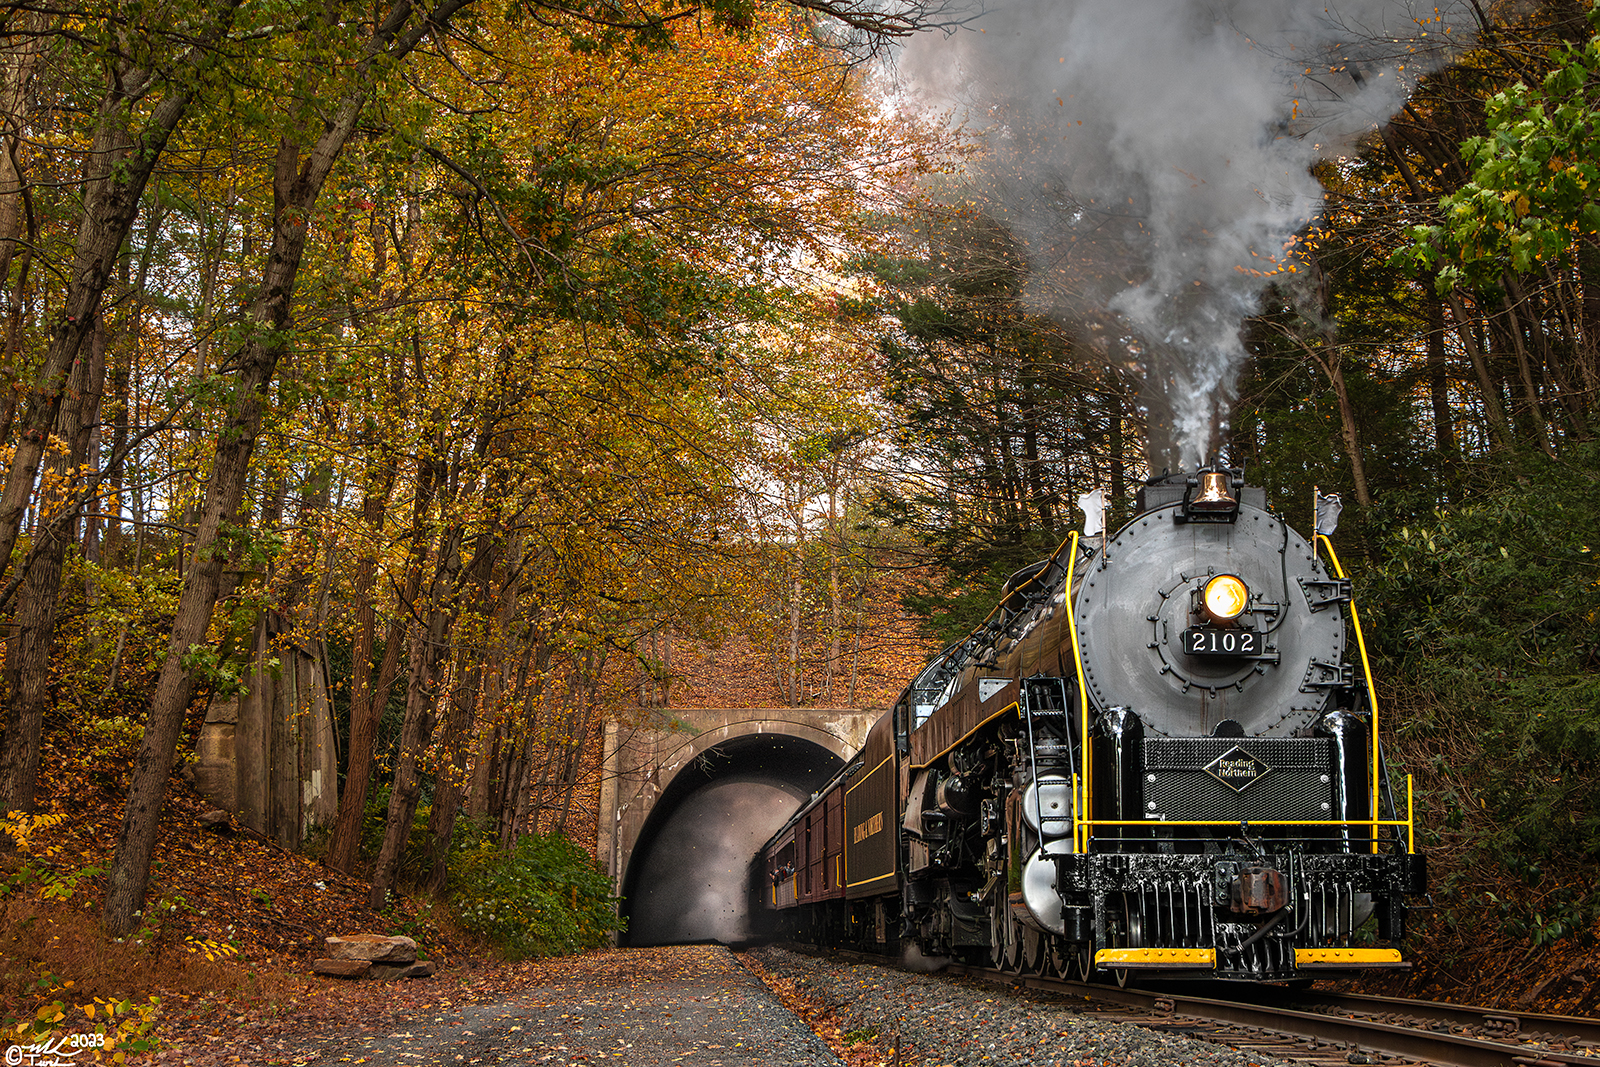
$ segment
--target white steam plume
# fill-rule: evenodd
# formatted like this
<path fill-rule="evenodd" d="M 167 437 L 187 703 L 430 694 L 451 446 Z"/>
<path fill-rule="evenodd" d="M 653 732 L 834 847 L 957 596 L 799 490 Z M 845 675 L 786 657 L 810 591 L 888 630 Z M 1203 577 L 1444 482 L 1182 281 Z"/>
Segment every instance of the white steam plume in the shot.
<path fill-rule="evenodd" d="M 913 88 L 987 135 L 989 157 L 980 180 L 1028 251 L 1033 272 L 1029 297 L 1036 309 L 1056 315 L 1114 362 L 1134 364 L 1144 375 L 1152 468 L 1194 466 L 1222 443 L 1237 375 L 1245 356 L 1238 329 L 1270 280 L 1307 270 L 1296 240 L 1321 211 L 1323 191 L 1310 169 L 1318 160 L 1337 157 L 1398 110 L 1418 78 L 1465 44 L 1470 23 L 1455 7 L 1413 6 L 1394 0 L 1350 0 L 1336 4 L 1267 0 L 994 0 L 976 30 L 915 41 L 901 57 L 901 72 Z"/>

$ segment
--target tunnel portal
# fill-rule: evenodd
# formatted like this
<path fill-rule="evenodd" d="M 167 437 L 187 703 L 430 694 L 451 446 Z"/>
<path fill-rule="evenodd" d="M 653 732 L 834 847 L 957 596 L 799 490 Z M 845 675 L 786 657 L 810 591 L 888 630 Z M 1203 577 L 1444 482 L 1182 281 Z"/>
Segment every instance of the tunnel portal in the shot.
<path fill-rule="evenodd" d="M 640 946 L 713 940 L 731 944 L 746 939 L 749 929 L 748 889 L 750 864 L 762 844 L 818 789 L 843 766 L 843 760 L 814 741 L 778 733 L 761 733 L 733 737 L 706 750 L 681 769 L 662 792 L 641 830 L 622 883 L 622 912 L 628 921 L 622 944 Z"/>

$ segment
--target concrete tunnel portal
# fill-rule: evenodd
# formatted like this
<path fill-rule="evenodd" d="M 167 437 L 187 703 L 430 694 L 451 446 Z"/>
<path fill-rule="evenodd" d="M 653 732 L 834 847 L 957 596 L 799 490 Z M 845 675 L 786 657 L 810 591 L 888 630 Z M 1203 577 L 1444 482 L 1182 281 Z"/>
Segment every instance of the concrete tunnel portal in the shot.
<path fill-rule="evenodd" d="M 844 766 L 843 759 L 814 741 L 777 732 L 733 736 L 700 754 L 681 769 L 663 791 L 640 831 L 623 879 L 621 911 L 628 921 L 620 943 L 635 946 L 711 941 L 734 943 L 748 938 L 750 921 L 748 894 L 750 865 L 760 848 L 806 800 Z"/>

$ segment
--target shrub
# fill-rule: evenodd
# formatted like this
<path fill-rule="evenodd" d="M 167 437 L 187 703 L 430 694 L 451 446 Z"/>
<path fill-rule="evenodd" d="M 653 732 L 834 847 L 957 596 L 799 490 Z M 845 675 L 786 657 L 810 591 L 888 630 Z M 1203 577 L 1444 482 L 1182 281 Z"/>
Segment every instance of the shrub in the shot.
<path fill-rule="evenodd" d="M 1441 788 L 1448 828 L 1470 828 L 1474 862 L 1498 865 L 1530 885 L 1546 889 L 1574 877 L 1571 867 L 1600 853 L 1600 596 L 1600 457 L 1592 446 L 1573 449 L 1562 463 L 1528 456 L 1506 461 L 1498 479 L 1427 519 L 1389 530 L 1380 565 L 1363 585 L 1364 603 L 1373 609 L 1373 646 L 1402 701 L 1413 706 L 1399 727 L 1432 758 L 1431 788 Z M 1600 915 L 1600 891 L 1589 887 L 1543 903 L 1561 916 Z M 1526 922 L 1552 930 L 1550 914 L 1529 912 Z M 1544 878 L 1556 868 L 1569 868 L 1555 880 Z M 1582 924 L 1561 917 L 1561 929 Z"/>
<path fill-rule="evenodd" d="M 609 880 L 590 856 L 559 835 L 535 835 L 522 838 L 510 851 L 502 851 L 487 839 L 465 844 L 451 857 L 452 907 L 461 925 L 494 943 L 510 959 L 568 954 L 600 947 L 619 926 Z"/>

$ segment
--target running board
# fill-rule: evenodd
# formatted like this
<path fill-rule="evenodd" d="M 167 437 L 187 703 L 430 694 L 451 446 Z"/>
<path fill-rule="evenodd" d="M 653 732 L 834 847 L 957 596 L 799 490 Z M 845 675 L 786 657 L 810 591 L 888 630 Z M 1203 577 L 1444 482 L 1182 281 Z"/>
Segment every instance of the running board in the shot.
<path fill-rule="evenodd" d="M 1216 969 L 1216 950 L 1212 948 L 1111 948 L 1099 950 L 1095 955 L 1095 967 L 1115 969 Z M 1402 959 L 1399 950 L 1391 948 L 1296 948 L 1295 969 L 1405 968 L 1411 966 Z"/>
<path fill-rule="evenodd" d="M 1216 950 L 1211 948 L 1111 948 L 1099 950 L 1094 957 L 1096 967 L 1122 969 L 1216 969 Z"/>
<path fill-rule="evenodd" d="M 1403 961 L 1399 950 L 1391 948 L 1296 948 L 1295 953 L 1295 965 L 1297 969 L 1406 968 L 1411 965 Z"/>

